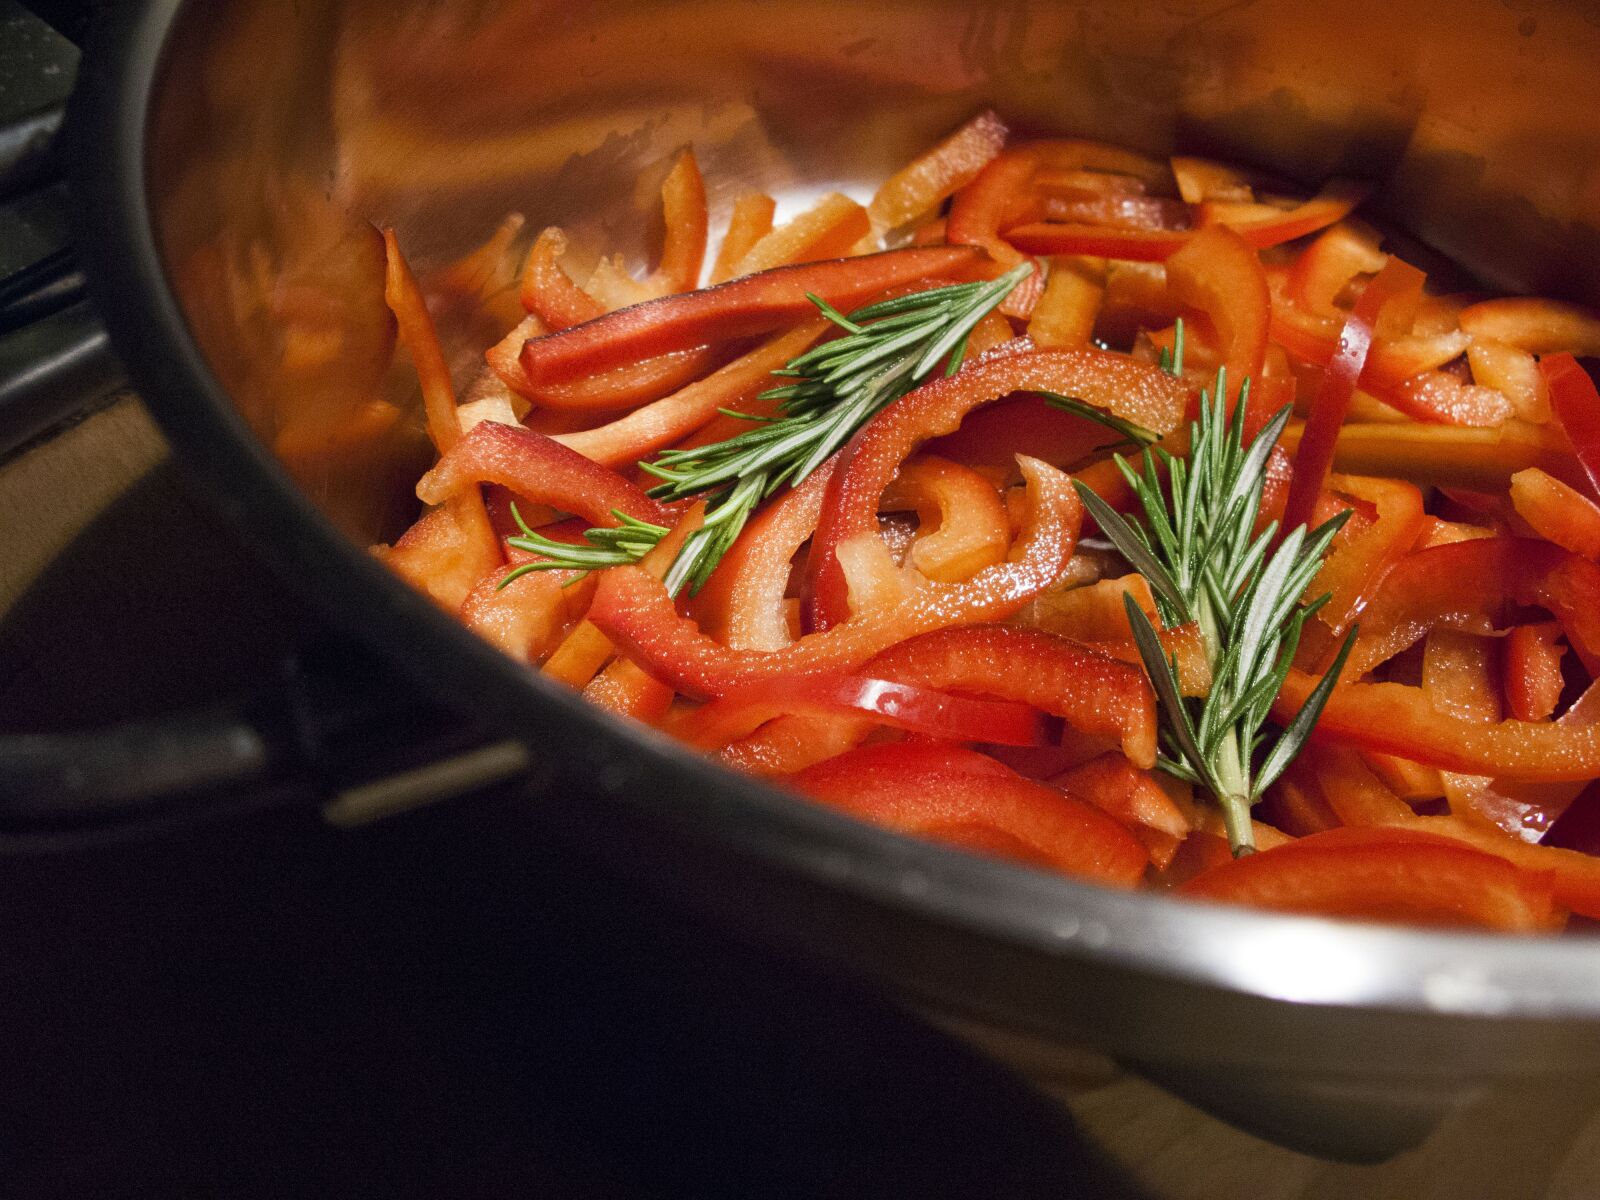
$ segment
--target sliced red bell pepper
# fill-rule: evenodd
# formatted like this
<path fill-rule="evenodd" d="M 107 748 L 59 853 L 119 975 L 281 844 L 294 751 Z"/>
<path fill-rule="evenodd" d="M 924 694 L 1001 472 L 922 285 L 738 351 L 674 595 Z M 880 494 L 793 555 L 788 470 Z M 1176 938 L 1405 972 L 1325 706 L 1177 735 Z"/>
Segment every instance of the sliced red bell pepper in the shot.
<path fill-rule="evenodd" d="M 692 149 L 684 149 L 661 185 L 662 207 L 665 231 L 660 260 L 654 276 L 673 292 L 689 292 L 698 286 L 708 238 L 707 198 L 703 179 Z"/>
<path fill-rule="evenodd" d="M 980 699 L 875 676 L 870 665 L 859 674 L 776 679 L 735 689 L 668 724 L 667 732 L 699 749 L 718 749 L 749 734 L 773 719 L 784 716 L 824 717 L 841 714 L 871 714 L 872 723 L 958 741 L 986 741 L 1007 745 L 1029 746 L 1050 744 L 1060 727 L 1030 704 L 1007 700 Z"/>
<path fill-rule="evenodd" d="M 703 629 L 714 639 L 738 650 L 777 650 L 793 642 L 784 603 L 793 558 L 815 530 L 827 484 L 837 464 L 837 454 L 816 468 L 799 486 L 784 493 L 757 513 L 724 556 L 692 605 Z"/>
<path fill-rule="evenodd" d="M 1259 379 L 1266 354 L 1271 314 L 1271 300 L 1267 280 L 1256 251 L 1235 231 L 1223 225 L 1201 230 L 1166 262 L 1169 291 L 1178 302 L 1203 313 L 1209 320 L 1222 347 L 1230 413 L 1245 381 Z M 1274 414 L 1257 400 L 1247 413 L 1247 436 L 1251 436 Z"/>
<path fill-rule="evenodd" d="M 1498 427 L 1515 415 L 1511 401 L 1499 391 L 1467 383 L 1444 371 L 1432 370 L 1416 375 L 1394 387 L 1381 389 L 1381 398 L 1388 404 L 1416 420 L 1479 428 Z"/>
<path fill-rule="evenodd" d="M 1197 231 L 1167 230 L 1115 230 L 1093 225 L 1037 222 L 1016 226 L 1006 231 L 1004 239 L 1019 251 L 1041 255 L 1074 254 L 1143 261 L 1166 261 L 1197 235 Z M 1334 224 L 1350 214 L 1365 194 L 1365 189 L 1342 181 L 1333 181 L 1320 194 L 1295 208 L 1270 216 L 1239 220 L 1226 215 L 1226 210 L 1202 203 L 1197 212 L 1197 225 L 1226 224 L 1235 230 L 1251 248 L 1263 249 L 1289 242 Z"/>
<path fill-rule="evenodd" d="M 1600 567 L 1553 544 L 1535 539 L 1496 537 L 1467 540 L 1433 547 L 1409 555 L 1392 568 L 1374 597 L 1357 616 L 1364 629 L 1346 668 L 1346 678 L 1355 679 L 1417 642 L 1428 630 L 1445 623 L 1486 632 L 1504 620 L 1511 604 L 1534 605 L 1547 609 L 1562 625 L 1570 644 L 1591 672 L 1600 666 Z"/>
<path fill-rule="evenodd" d="M 978 268 L 983 261 L 979 252 L 969 247 L 930 247 L 895 250 L 876 254 L 777 268 L 701 290 L 648 301 L 533 340 L 524 345 L 520 361 L 532 386 L 565 382 L 634 361 L 710 342 L 761 335 L 816 315 L 809 293 L 841 309 L 850 309 L 894 287 L 925 280 L 942 279 Z"/>
<path fill-rule="evenodd" d="M 903 641 L 871 660 L 864 669 L 873 675 L 926 687 L 1019 702 L 1058 716 L 1082 733 L 1114 739 L 1132 762 L 1147 769 L 1155 764 L 1157 730 L 1154 697 L 1139 668 L 1052 634 L 1007 626 L 985 625 L 940 630 Z M 979 736 L 979 740 L 1001 742 L 1001 738 Z"/>
<path fill-rule="evenodd" d="M 739 262 L 773 228 L 776 200 L 763 192 L 741 194 L 734 202 L 725 234 L 712 269 L 710 283 L 715 284 L 725 282 L 732 277 Z"/>
<path fill-rule="evenodd" d="M 880 511 L 916 511 L 920 526 L 909 550 L 908 561 L 927 578 L 946 583 L 968 578 L 976 571 L 1004 560 L 1011 538 L 1011 526 L 1005 505 L 994 485 L 972 469 L 933 455 L 920 455 L 906 462 L 882 495 Z"/>
<path fill-rule="evenodd" d="M 1515 626 L 1504 639 L 1502 666 L 1506 701 L 1512 716 L 1522 721 L 1541 721 L 1552 717 L 1564 686 L 1561 664 L 1565 649 L 1561 642 L 1561 628 L 1553 623 Z"/>
<path fill-rule="evenodd" d="M 842 193 L 832 193 L 822 198 L 811 208 L 770 231 L 752 246 L 732 268 L 736 275 L 744 276 L 792 265 L 845 257 L 872 232 L 866 208 Z"/>
<path fill-rule="evenodd" d="M 1149 772 L 1136 767 L 1120 754 L 1107 754 L 1098 757 L 1054 777 L 1050 783 L 1068 794 L 1095 805 L 1129 829 L 1145 844 L 1153 865 L 1160 869 L 1170 864 L 1179 844 L 1192 832 L 1187 816 Z"/>
<path fill-rule="evenodd" d="M 1502 859 L 1446 838 L 1407 829 L 1337 829 L 1302 838 L 1281 847 L 1240 858 L 1201 873 L 1177 890 L 1188 898 L 1264 907 L 1287 912 L 1449 926 L 1472 926 L 1514 932 L 1546 932 L 1561 927 L 1565 915 L 1555 906 L 1553 877 L 1548 873 L 1521 870 Z"/>
<path fill-rule="evenodd" d="M 1331 483 L 1338 491 L 1375 504 L 1375 520 L 1334 547 L 1307 592 L 1312 598 L 1327 592 L 1330 601 L 1318 612 L 1319 631 L 1310 626 L 1302 644 L 1303 652 L 1299 662 L 1321 666 L 1330 661 L 1347 631 L 1395 565 L 1411 551 L 1422 531 L 1425 518 L 1422 493 L 1414 485 L 1398 480 L 1352 476 L 1332 476 Z"/>
<path fill-rule="evenodd" d="M 1563 354 L 1600 358 L 1600 313 L 1581 306 L 1549 299 L 1530 297 L 1504 297 L 1473 304 L 1462 311 L 1459 318 L 1461 328 L 1473 338 L 1505 343 L 1536 355 L 1553 357 Z"/>
<path fill-rule="evenodd" d="M 986 109 L 893 175 L 880 186 L 868 209 L 875 225 L 881 229 L 896 229 L 934 210 L 940 203 L 973 180 L 1002 151 L 1008 132 L 1006 126 L 994 112 Z"/>
<path fill-rule="evenodd" d="M 567 250 L 568 240 L 562 228 L 552 226 L 543 230 L 534 241 L 523 268 L 520 291 L 523 308 L 539 318 L 550 330 L 561 330 L 596 319 L 604 313 L 604 307 L 574 282 L 558 261 Z"/>
<path fill-rule="evenodd" d="M 1386 305 L 1421 291 L 1423 273 L 1394 256 L 1370 283 L 1344 324 L 1338 350 L 1320 382 L 1294 460 L 1294 472 L 1282 527 L 1288 531 L 1309 523 L 1333 462 L 1340 430 L 1371 347 L 1374 328 Z"/>
<path fill-rule="evenodd" d="M 400 249 L 394 230 L 386 229 L 383 233 L 386 256 L 385 298 L 396 319 L 400 339 L 410 354 L 420 382 L 429 435 L 440 453 L 446 452 L 460 440 L 461 432 L 454 389 L 432 320 L 415 278 Z"/>
<path fill-rule="evenodd" d="M 672 689 L 654 679 L 629 660 L 620 658 L 612 661 L 582 689 L 584 698 L 596 706 L 616 714 L 648 723 L 659 721 L 668 711 L 673 699 Z"/>
<path fill-rule="evenodd" d="M 544 503 L 582 517 L 594 525 L 615 525 L 614 508 L 643 521 L 671 525 L 677 510 L 648 497 L 641 488 L 611 470 L 544 435 L 494 422 L 481 422 L 428 472 L 418 484 L 418 496 L 426 503 L 440 503 L 481 483 L 498 483 L 533 502 Z"/>
<path fill-rule="evenodd" d="M 1549 388 L 1551 406 L 1587 477 L 1594 495 L 1600 496 L 1600 398 L 1593 381 L 1570 353 L 1556 353 L 1540 360 L 1539 368 Z"/>
<path fill-rule="evenodd" d="M 1334 687 L 1312 737 L 1381 752 L 1462 773 L 1538 782 L 1587 779 L 1600 776 L 1600 728 L 1507 720 L 1489 724 L 1441 713 L 1422 689 L 1395 683 L 1352 683 Z M 1291 670 L 1273 710 L 1276 720 L 1291 720 L 1318 684 L 1317 676 Z"/>
<path fill-rule="evenodd" d="M 875 417 L 845 446 L 841 467 L 831 481 L 808 562 L 809 598 L 803 613 L 811 630 L 825 630 L 849 617 L 848 598 L 835 550 L 846 539 L 876 529 L 879 499 L 903 461 L 924 441 L 954 431 L 968 412 L 1015 392 L 1044 391 L 1071 396 L 1162 434 L 1177 426 L 1189 393 L 1183 383 L 1155 367 L 1136 363 L 1124 356 L 1092 350 L 1015 352 L 1003 347 L 969 364 L 955 375 L 923 385 Z"/>
<path fill-rule="evenodd" d="M 1023 777 L 986 756 L 946 744 L 902 743 L 862 747 L 788 777 L 785 784 L 805 795 L 870 822 L 913 835 L 975 848 L 1008 848 L 1024 861 L 1045 863 L 1062 872 L 1114 886 L 1133 887 L 1141 878 L 1148 858 L 1145 849 L 1131 833 L 1095 807 Z M 996 831 L 1003 837 L 973 837 L 983 831 Z"/>
<path fill-rule="evenodd" d="M 524 342 L 543 333 L 543 329 L 510 335 L 490 351 L 489 362 L 508 387 L 544 408 L 587 413 L 608 413 L 655 401 L 697 380 L 718 366 L 726 356 L 718 347 L 700 346 L 620 366 L 571 383 L 536 386 L 527 381 L 518 357 Z"/>
<path fill-rule="evenodd" d="M 784 333 L 726 364 L 710 374 L 610 422 L 591 429 L 554 435 L 554 440 L 605 466 L 618 467 L 632 464 L 661 448 L 669 446 L 713 420 L 723 408 L 741 409 L 773 385 L 772 372 L 782 368 L 824 334 L 825 323 L 816 319 Z"/>
<path fill-rule="evenodd" d="M 1528 468 L 1511 476 L 1510 498 L 1516 513 L 1540 536 L 1588 559 L 1600 558 L 1600 507 L 1581 493 L 1537 468 Z"/>
<path fill-rule="evenodd" d="M 1069 477 L 1034 459 L 1020 460 L 1031 501 L 1031 514 L 1011 561 L 988 568 L 958 584 L 928 583 L 899 605 L 871 612 L 773 651 L 742 650 L 719 645 L 688 620 L 679 617 L 663 585 L 634 567 L 616 567 L 605 573 L 590 611 L 590 620 L 657 677 L 691 696 L 710 697 L 761 680 L 853 670 L 899 641 L 940 628 L 1004 620 L 1057 580 L 1072 556 L 1083 511 Z"/>

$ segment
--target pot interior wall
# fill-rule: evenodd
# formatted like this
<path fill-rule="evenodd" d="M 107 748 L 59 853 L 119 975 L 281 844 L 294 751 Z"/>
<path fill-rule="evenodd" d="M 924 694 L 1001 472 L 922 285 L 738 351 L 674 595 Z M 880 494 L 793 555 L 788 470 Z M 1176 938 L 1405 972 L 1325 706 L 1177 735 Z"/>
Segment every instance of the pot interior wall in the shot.
<path fill-rule="evenodd" d="M 573 234 L 576 260 L 620 249 L 637 265 L 648 255 L 654 190 L 642 183 L 682 145 L 694 144 L 711 188 L 714 222 L 744 189 L 774 191 L 791 207 L 834 187 L 864 195 L 888 171 L 975 110 L 992 105 L 1019 129 L 1099 137 L 1161 154 L 1177 149 L 1238 159 L 1312 184 L 1333 173 L 1379 181 L 1376 202 L 1395 222 L 1495 286 L 1600 302 L 1600 106 L 1584 103 L 1600 60 L 1600 9 L 1581 3 L 1436 0 L 1421 3 L 1174 0 L 1146 4 L 831 0 L 777 4 L 716 0 L 604 4 L 357 0 L 341 5 L 238 0 L 187 8 L 167 52 L 152 122 L 150 192 L 168 269 L 202 347 L 249 422 L 332 517 L 363 541 L 386 536 L 411 512 L 410 484 L 428 455 L 414 419 L 349 453 L 340 431 L 359 424 L 360 404 L 403 385 L 386 377 L 388 322 L 377 286 L 351 287 L 352 277 L 376 280 L 377 247 L 364 222 L 394 225 L 414 263 L 437 264 L 480 242 L 509 211 L 525 213 L 531 230 L 559 222 Z M 464 384 L 482 363 L 467 347 L 455 365 Z"/>

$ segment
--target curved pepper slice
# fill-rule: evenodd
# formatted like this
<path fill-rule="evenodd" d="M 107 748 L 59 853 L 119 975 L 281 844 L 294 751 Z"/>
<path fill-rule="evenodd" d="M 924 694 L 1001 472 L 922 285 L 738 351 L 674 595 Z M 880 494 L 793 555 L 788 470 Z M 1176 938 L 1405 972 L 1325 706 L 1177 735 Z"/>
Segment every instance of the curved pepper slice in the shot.
<path fill-rule="evenodd" d="M 1021 252 L 1046 255 L 1075 254 L 1141 261 L 1164 261 L 1185 247 L 1198 234 L 1190 230 L 1115 230 L 1095 225 L 1036 222 L 1013 227 L 1005 232 L 1005 240 Z M 1352 212 L 1365 194 L 1365 189 L 1345 181 L 1332 181 L 1323 192 L 1295 208 L 1276 215 L 1241 219 L 1230 216 L 1226 209 L 1203 202 L 1198 208 L 1198 225 L 1227 224 L 1253 248 L 1262 249 L 1280 245 L 1337 223 Z"/>
<path fill-rule="evenodd" d="M 694 602 L 695 612 L 707 634 L 735 649 L 777 650 L 793 642 L 784 603 L 792 559 L 817 526 L 827 483 L 838 462 L 837 454 L 816 468 L 802 483 L 774 500 L 753 518 L 723 558 Z"/>
<path fill-rule="evenodd" d="M 1371 281 L 1342 327 L 1338 349 L 1320 381 L 1294 459 L 1294 470 L 1282 526 L 1286 530 L 1309 525 L 1333 462 L 1340 431 L 1371 348 L 1374 330 L 1386 306 L 1421 291 L 1424 274 L 1392 255 L 1380 273 Z"/>
<path fill-rule="evenodd" d="M 1364 628 L 1346 667 L 1347 678 L 1357 678 L 1414 644 L 1429 630 L 1444 623 L 1486 631 L 1503 620 L 1512 603 L 1546 608 L 1560 622 L 1572 646 L 1591 671 L 1600 666 L 1600 566 L 1549 543 L 1535 539 L 1489 537 L 1438 545 L 1410 554 L 1391 569 L 1374 598 L 1356 616 Z"/>
<path fill-rule="evenodd" d="M 1540 536 L 1572 552 L 1591 559 L 1600 558 L 1600 507 L 1580 492 L 1538 468 L 1528 468 L 1512 475 L 1510 482 L 1510 499 L 1517 514 Z"/>
<path fill-rule="evenodd" d="M 1124 356 L 1094 350 L 1020 351 L 1001 347 L 947 378 L 925 384 L 886 409 L 864 427 L 844 449 L 841 466 L 832 479 L 807 565 L 811 591 L 804 615 L 810 629 L 824 630 L 848 618 L 848 596 L 836 549 L 847 539 L 876 529 L 879 499 L 901 464 L 924 440 L 954 432 L 968 412 L 1015 392 L 1045 391 L 1072 396 L 1163 434 L 1180 422 L 1188 394 L 1185 384 L 1155 367 L 1133 362 Z"/>
<path fill-rule="evenodd" d="M 871 200 L 869 211 L 874 224 L 881 229 L 898 228 L 931 211 L 946 198 L 975 179 L 980 171 L 1001 152 L 1008 133 L 1006 126 L 993 111 L 984 111 L 885 181 Z"/>
<path fill-rule="evenodd" d="M 616 525 L 613 509 L 655 524 L 672 525 L 675 509 L 647 496 L 641 488 L 609 469 L 546 436 L 488 420 L 477 425 L 418 482 L 417 495 L 426 503 L 440 503 L 480 483 L 499 483 L 534 503 L 544 503 L 582 517 L 595 525 Z"/>
<path fill-rule="evenodd" d="M 574 282 L 558 262 L 567 249 L 569 239 L 561 228 L 553 226 L 543 230 L 534 241 L 524 265 L 520 286 L 520 296 L 525 311 L 539 318 L 549 329 L 560 330 L 598 318 L 605 311 L 603 306 Z"/>
<path fill-rule="evenodd" d="M 1044 632 L 997 625 L 943 629 L 904 641 L 874 658 L 865 669 L 875 675 L 902 682 L 1024 703 L 1059 717 L 1080 732 L 1116 740 L 1131 761 L 1147 769 L 1155 764 L 1157 730 L 1154 697 L 1141 670 L 1090 648 Z"/>
<path fill-rule="evenodd" d="M 916 511 L 920 524 L 907 557 L 910 564 L 929 579 L 948 583 L 967 578 L 980 569 L 1004 560 L 1012 535 L 1005 505 L 993 484 L 969 468 L 932 455 L 922 455 L 907 462 L 883 494 L 879 511 Z"/>
<path fill-rule="evenodd" d="M 1541 721 L 1552 717 L 1564 686 L 1561 666 L 1564 650 L 1558 625 L 1549 622 L 1532 625 L 1518 625 L 1509 632 L 1503 642 L 1502 668 L 1507 706 L 1516 719 L 1527 721 Z"/>
<path fill-rule="evenodd" d="M 1540 359 L 1539 368 L 1549 389 L 1551 406 L 1581 465 L 1596 496 L 1600 496 L 1600 396 L 1591 378 L 1570 353 L 1559 353 Z"/>
<path fill-rule="evenodd" d="M 1148 853 L 1134 836 L 1097 808 L 1026 778 L 982 754 L 947 745 L 902 743 L 871 746 L 851 751 L 788 777 L 784 782 L 798 792 L 870 822 L 913 835 L 1014 858 L 1114 886 L 1133 887 L 1143 875 Z"/>
<path fill-rule="evenodd" d="M 688 619 L 680 618 L 663 585 L 633 566 L 607 570 L 598 588 L 588 618 L 651 673 L 686 694 L 703 698 L 722 694 L 760 680 L 853 670 L 895 643 L 938 628 L 1003 621 L 1056 581 L 1072 557 L 1083 512 L 1069 478 L 1038 460 L 1020 458 L 1032 508 L 1014 560 L 988 568 L 960 584 L 927 583 L 902 602 L 876 610 L 773 651 L 740 650 L 718 644 Z"/>
<path fill-rule="evenodd" d="M 1448 926 L 1478 927 L 1515 932 L 1541 932 L 1560 928 L 1565 916 L 1555 905 L 1551 874 L 1521 870 L 1505 860 L 1448 838 L 1406 829 L 1334 829 L 1213 867 L 1176 889 L 1188 898 L 1248 905 L 1298 913 Z"/>
<path fill-rule="evenodd" d="M 1394 683 L 1343 683 L 1333 689 L 1315 727 L 1313 738 L 1345 743 L 1458 772 L 1532 782 L 1585 780 L 1600 776 L 1600 726 L 1565 727 L 1558 724 L 1509 720 L 1487 724 L 1441 713 L 1422 689 Z M 1293 669 L 1288 675 L 1272 711 L 1278 721 L 1292 720 L 1318 683 L 1318 677 Z"/>
<path fill-rule="evenodd" d="M 1230 412 L 1245 380 L 1258 381 L 1267 351 L 1271 311 L 1271 299 L 1266 276 L 1256 252 L 1239 233 L 1225 226 L 1213 226 L 1199 232 L 1166 262 L 1169 293 L 1180 303 L 1203 312 L 1210 320 L 1222 345 Z M 1247 411 L 1247 438 L 1252 436 L 1274 414 L 1258 402 Z"/>
<path fill-rule="evenodd" d="M 562 382 L 627 363 L 714 341 L 762 335 L 816 314 L 810 293 L 846 311 L 893 287 L 972 270 L 982 265 L 982 254 L 970 247 L 925 247 L 776 268 L 705 289 L 647 301 L 529 341 L 521 353 L 521 364 L 532 386 Z"/>
<path fill-rule="evenodd" d="M 631 464 L 695 431 L 715 418 L 721 409 L 743 406 L 773 385 L 771 376 L 823 335 L 825 322 L 811 321 L 773 339 L 694 382 L 610 422 L 591 429 L 555 435 L 553 439 L 600 463 L 615 467 Z M 637 366 L 641 367 L 664 360 L 652 358 Z"/>
<path fill-rule="evenodd" d="M 934 688 L 877 677 L 869 666 L 864 674 L 777 679 L 734 690 L 670 723 L 668 732 L 698 749 L 717 749 L 746 736 L 778 716 L 824 717 L 839 713 L 854 725 L 854 714 L 871 714 L 872 723 L 959 741 L 987 741 L 1005 745 L 1032 746 L 1048 744 L 1059 730 L 1037 708 L 1025 703 L 956 695 Z"/>

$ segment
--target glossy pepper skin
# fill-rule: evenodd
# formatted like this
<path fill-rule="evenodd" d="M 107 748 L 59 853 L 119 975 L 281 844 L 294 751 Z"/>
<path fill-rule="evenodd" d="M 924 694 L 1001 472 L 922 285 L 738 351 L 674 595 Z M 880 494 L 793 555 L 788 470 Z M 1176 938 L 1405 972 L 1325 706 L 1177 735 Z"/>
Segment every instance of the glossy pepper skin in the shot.
<path fill-rule="evenodd" d="M 1118 822 L 1091 805 L 1022 776 L 987 756 L 945 743 L 900 743 L 863 747 L 811 767 L 783 781 L 794 790 L 853 815 L 907 833 L 1041 865 L 1111 886 L 1132 887 L 1141 879 L 1149 857 L 1143 845 Z"/>

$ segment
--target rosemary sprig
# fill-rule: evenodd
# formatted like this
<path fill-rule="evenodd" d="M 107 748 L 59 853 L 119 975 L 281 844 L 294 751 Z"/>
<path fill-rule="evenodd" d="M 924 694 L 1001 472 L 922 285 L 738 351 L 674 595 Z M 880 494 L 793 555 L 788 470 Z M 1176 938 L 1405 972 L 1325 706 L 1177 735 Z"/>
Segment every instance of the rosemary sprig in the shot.
<path fill-rule="evenodd" d="M 1029 262 L 993 280 L 945 286 L 870 305 L 846 316 L 816 296 L 809 297 L 827 319 L 844 331 L 844 336 L 817 346 L 773 374 L 795 380 L 759 396 L 780 403 L 779 416 L 751 418 L 752 429 L 713 445 L 663 452 L 639 467 L 661 480 L 648 494 L 669 501 L 704 495 L 710 498 L 703 525 L 686 538 L 664 580 L 670 593 L 700 589 L 761 503 L 781 488 L 798 484 L 879 412 L 921 383 L 943 361 L 948 376 L 960 368 L 972 329 L 1034 269 Z M 587 547 L 554 542 L 527 530 L 507 544 L 547 556 L 507 575 L 501 587 L 526 571 L 565 568 L 585 571 L 639 561 L 668 531 L 641 521 L 626 521 L 620 528 L 587 530 Z"/>
<path fill-rule="evenodd" d="M 1301 749 L 1324 706 L 1357 634 L 1352 628 L 1331 669 L 1292 722 L 1273 740 L 1262 729 L 1292 662 L 1305 623 L 1329 598 L 1301 602 L 1347 512 L 1308 532 L 1301 526 L 1279 539 L 1276 521 L 1254 536 L 1268 458 L 1290 415 L 1287 406 L 1245 447 L 1243 425 L 1248 381 L 1232 420 L 1227 417 L 1225 376 L 1220 371 L 1214 388 L 1202 395 L 1187 457 L 1182 460 L 1161 449 L 1146 449 L 1140 472 L 1119 455 L 1115 460 L 1143 508 L 1143 521 L 1129 522 L 1080 482 L 1078 493 L 1106 536 L 1149 583 L 1164 627 L 1197 622 L 1212 670 L 1211 690 L 1203 700 L 1183 698 L 1177 660 L 1168 656 L 1150 619 L 1130 596 L 1123 597 L 1135 640 L 1156 694 L 1161 718 L 1161 768 L 1208 790 L 1220 805 L 1235 856 L 1254 850 L 1250 810 Z M 1168 360 L 1169 369 L 1181 370 L 1181 339 L 1175 362 Z"/>

